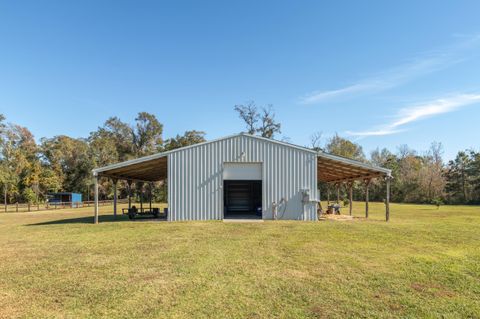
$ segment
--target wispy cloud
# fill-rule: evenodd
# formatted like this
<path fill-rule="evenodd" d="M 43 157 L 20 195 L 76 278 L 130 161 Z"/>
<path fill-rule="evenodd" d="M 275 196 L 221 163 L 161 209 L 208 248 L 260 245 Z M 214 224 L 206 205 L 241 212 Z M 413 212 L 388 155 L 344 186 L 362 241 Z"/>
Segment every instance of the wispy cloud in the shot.
<path fill-rule="evenodd" d="M 355 83 L 338 89 L 318 91 L 312 92 L 300 98 L 300 103 L 305 104 L 312 104 L 319 103 L 337 98 L 344 97 L 358 96 L 359 94 L 375 93 L 387 90 L 401 85 L 422 76 L 447 68 L 464 60 L 464 58 L 458 56 L 460 52 L 480 43 L 480 35 L 469 36 L 469 37 L 464 36 L 463 41 L 451 46 L 438 51 L 431 52 L 428 54 L 424 54 L 408 62 L 392 68 L 367 78 L 362 79 Z"/>
<path fill-rule="evenodd" d="M 394 120 L 390 123 L 372 130 L 356 132 L 348 131 L 346 133 L 352 136 L 360 137 L 389 135 L 405 131 L 405 127 L 407 124 L 437 115 L 454 111 L 471 104 L 480 103 L 480 94 L 458 94 L 449 97 L 425 102 L 401 109 L 398 113 Z"/>

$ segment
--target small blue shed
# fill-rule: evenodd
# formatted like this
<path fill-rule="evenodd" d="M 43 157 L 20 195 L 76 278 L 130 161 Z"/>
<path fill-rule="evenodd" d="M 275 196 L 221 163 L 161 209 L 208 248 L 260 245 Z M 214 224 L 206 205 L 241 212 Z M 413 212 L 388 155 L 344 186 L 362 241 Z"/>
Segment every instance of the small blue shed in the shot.
<path fill-rule="evenodd" d="M 58 205 L 62 203 L 67 203 L 71 204 L 72 208 L 74 206 L 80 206 L 78 205 L 82 203 L 82 194 L 78 193 L 68 192 L 60 192 L 56 193 L 49 193 L 48 196 L 48 203 L 54 205 Z"/>

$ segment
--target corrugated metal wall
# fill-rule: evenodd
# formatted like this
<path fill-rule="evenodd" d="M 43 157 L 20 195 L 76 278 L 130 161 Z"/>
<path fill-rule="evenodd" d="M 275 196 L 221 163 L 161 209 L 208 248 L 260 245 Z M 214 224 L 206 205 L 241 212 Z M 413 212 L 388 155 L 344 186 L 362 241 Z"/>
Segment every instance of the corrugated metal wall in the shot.
<path fill-rule="evenodd" d="M 293 219 L 316 220 L 316 204 L 306 204 L 304 215 L 301 189 L 309 189 L 311 193 L 311 198 L 318 198 L 316 181 L 317 177 L 317 159 L 316 154 L 302 149 L 276 143 L 246 135 L 240 135 L 181 150 L 168 154 L 168 184 L 169 220 L 207 220 L 223 218 L 223 162 L 262 162 L 263 178 L 263 192 L 262 196 L 263 206 L 263 219 L 272 219 L 272 202 L 279 202 L 284 197 L 287 201 L 287 205 L 278 207 L 278 215 L 284 219 Z"/>

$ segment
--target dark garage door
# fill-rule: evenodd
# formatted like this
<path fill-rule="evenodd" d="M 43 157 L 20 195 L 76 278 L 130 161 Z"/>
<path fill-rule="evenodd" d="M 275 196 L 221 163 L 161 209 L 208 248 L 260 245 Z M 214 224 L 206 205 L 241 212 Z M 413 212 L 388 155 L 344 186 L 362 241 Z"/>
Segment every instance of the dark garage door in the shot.
<path fill-rule="evenodd" d="M 224 183 L 224 194 L 225 214 L 233 214 L 237 213 L 242 214 L 250 213 L 255 214 L 257 210 L 261 205 L 262 200 L 261 195 L 261 190 L 262 188 L 261 181 L 244 181 L 226 180 Z"/>

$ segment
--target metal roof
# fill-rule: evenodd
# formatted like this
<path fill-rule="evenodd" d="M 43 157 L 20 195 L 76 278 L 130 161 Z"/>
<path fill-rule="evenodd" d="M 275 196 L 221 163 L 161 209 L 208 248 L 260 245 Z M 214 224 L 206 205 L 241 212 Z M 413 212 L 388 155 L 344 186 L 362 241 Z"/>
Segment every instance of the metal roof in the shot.
<path fill-rule="evenodd" d="M 197 147 L 215 142 L 232 138 L 239 136 L 246 136 L 257 139 L 263 140 L 271 143 L 275 143 L 299 149 L 308 152 L 313 153 L 317 152 L 308 148 L 284 142 L 262 137 L 248 134 L 244 133 L 240 133 L 208 141 L 187 146 L 164 152 L 157 153 L 152 155 L 142 157 L 118 163 L 113 164 L 98 168 L 92 170 L 93 174 L 96 175 L 103 172 L 110 172 L 125 167 L 131 166 L 132 168 L 137 165 L 146 162 L 151 162 L 151 161 L 165 157 L 169 154 L 182 151 L 190 148 Z"/>
<path fill-rule="evenodd" d="M 319 152 L 317 159 L 317 177 L 319 181 L 328 182 L 338 182 L 359 180 L 380 177 L 391 177 L 391 170 L 354 160 L 322 152 Z"/>
<path fill-rule="evenodd" d="M 100 175 L 114 178 L 147 181 L 157 181 L 167 178 L 167 155 L 173 153 L 219 141 L 233 138 L 239 136 L 247 136 L 251 138 L 262 140 L 271 143 L 275 143 L 307 152 L 316 154 L 318 158 L 318 180 L 326 182 L 335 182 L 343 180 L 368 178 L 391 175 L 391 171 L 387 169 L 375 166 L 350 159 L 321 152 L 317 152 L 311 149 L 304 147 L 284 142 L 248 134 L 241 133 L 196 144 L 135 159 L 98 168 L 92 171 L 95 176 Z"/>
<path fill-rule="evenodd" d="M 378 177 L 391 177 L 391 170 L 343 157 L 330 154 L 323 152 L 319 152 L 318 155 L 317 165 L 318 167 L 317 172 L 318 176 L 318 180 L 326 182 L 337 182 L 367 179 Z"/>
<path fill-rule="evenodd" d="M 70 195 L 75 194 L 79 195 L 82 193 L 72 192 L 50 192 L 46 194 L 49 195 Z"/>

